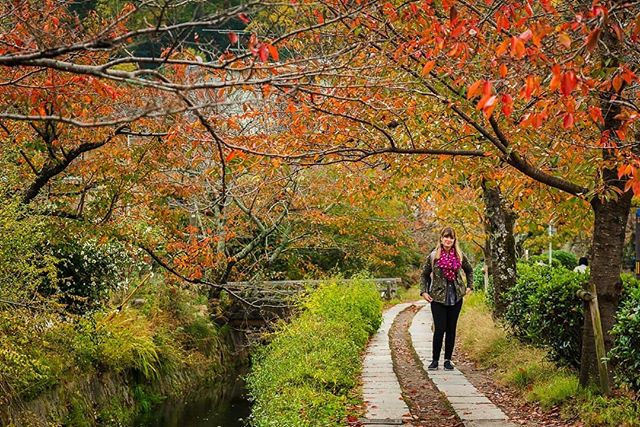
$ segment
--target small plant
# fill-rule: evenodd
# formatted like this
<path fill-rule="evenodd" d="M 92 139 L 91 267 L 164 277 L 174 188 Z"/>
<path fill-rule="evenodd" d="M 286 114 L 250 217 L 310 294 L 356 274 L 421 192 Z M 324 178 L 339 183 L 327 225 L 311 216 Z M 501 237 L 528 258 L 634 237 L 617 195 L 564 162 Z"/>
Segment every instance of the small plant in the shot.
<path fill-rule="evenodd" d="M 533 384 L 531 391 L 527 395 L 527 399 L 539 402 L 544 409 L 548 409 L 556 405 L 563 403 L 576 396 L 578 391 L 578 380 L 576 376 L 567 374 L 555 373 L 542 382 L 538 382 Z"/>

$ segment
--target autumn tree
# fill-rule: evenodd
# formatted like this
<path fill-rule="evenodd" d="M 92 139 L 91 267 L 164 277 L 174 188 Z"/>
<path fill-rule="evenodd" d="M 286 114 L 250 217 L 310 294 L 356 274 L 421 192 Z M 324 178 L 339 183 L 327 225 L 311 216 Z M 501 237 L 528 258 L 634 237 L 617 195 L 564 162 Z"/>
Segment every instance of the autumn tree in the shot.
<path fill-rule="evenodd" d="M 366 161 L 375 157 L 395 156 L 389 167 L 397 167 L 407 155 L 424 157 L 427 168 L 437 156 L 470 157 L 479 164 L 506 165 L 530 179 L 589 202 L 594 215 L 591 287 L 601 306 L 607 349 L 621 287 L 619 279 L 624 230 L 633 192 L 640 191 L 636 145 L 637 122 L 638 1 L 553 2 L 379 1 L 334 1 L 278 3 L 258 2 L 272 12 L 271 33 L 259 33 L 257 5 L 250 3 L 184 22 L 166 22 L 163 13 L 153 13 L 154 19 L 135 21 L 136 16 L 147 13 L 152 4 L 127 5 L 112 20 L 100 21 L 98 14 L 90 26 L 66 11 L 67 2 L 49 0 L 42 9 L 25 0 L 2 5 L 3 27 L 0 63 L 5 83 L 1 90 L 18 91 L 25 100 L 32 80 L 48 73 L 79 79 L 127 92 L 132 104 L 99 118 L 79 121 L 50 112 L 40 100 L 19 104 L 4 96 L 0 120 L 40 124 L 52 121 L 76 126 L 110 124 L 111 128 L 96 144 L 123 133 L 119 126 L 139 119 L 183 113 L 207 132 L 200 142 L 209 145 L 223 177 L 228 156 L 235 152 L 268 157 L 300 166 Z M 187 45 L 185 41 L 198 42 L 195 30 L 219 26 L 234 17 L 256 31 L 242 41 L 242 51 L 222 51 L 215 61 L 203 53 L 208 46 Z M 160 55 L 139 56 L 133 48 L 136 42 L 162 35 L 172 35 Z M 239 96 L 240 120 L 230 127 L 227 115 L 219 114 L 230 96 Z M 270 102 L 260 103 L 240 95 L 250 87 Z M 242 115 L 261 119 L 260 126 L 245 126 Z M 594 362 L 583 364 L 583 380 Z M 239 36 L 229 32 L 229 41 L 237 45 Z M 164 8 L 176 6 L 183 2 L 165 2 Z M 594 353 L 586 348 L 582 354 L 590 357 Z M 171 131 L 160 126 L 151 131 Z M 137 22 L 130 30 L 124 23 Z"/>
<path fill-rule="evenodd" d="M 637 176 L 637 119 L 639 3 L 635 1 L 470 3 L 462 1 L 428 2 L 326 2 L 298 5 L 298 24 L 315 23 L 315 27 L 298 35 L 297 45 L 287 40 L 281 44 L 321 57 L 315 66 L 323 72 L 316 80 L 305 79 L 280 94 L 297 101 L 299 114 L 291 113 L 291 122 L 298 124 L 307 144 L 294 145 L 298 153 L 304 152 L 319 162 L 362 159 L 385 153 L 422 155 L 429 154 L 488 157 L 484 160 L 506 165 L 533 180 L 589 202 L 594 213 L 591 288 L 600 305 L 607 349 L 612 346 L 611 329 L 621 290 L 619 275 L 625 226 L 633 193 L 640 189 Z M 592 349 L 585 348 L 582 377 L 585 384 L 588 372 L 595 363 Z M 591 327 L 588 315 L 584 326 L 587 334 Z M 332 135 L 331 141 L 321 141 L 326 134 Z M 584 345 L 589 346 L 593 339 L 583 339 Z M 349 61 L 343 68 L 341 58 Z"/>

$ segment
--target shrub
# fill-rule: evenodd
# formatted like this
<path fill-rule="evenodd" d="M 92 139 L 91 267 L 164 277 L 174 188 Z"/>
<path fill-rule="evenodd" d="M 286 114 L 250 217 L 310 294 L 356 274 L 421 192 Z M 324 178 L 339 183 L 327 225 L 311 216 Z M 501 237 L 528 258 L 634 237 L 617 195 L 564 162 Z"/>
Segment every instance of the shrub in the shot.
<path fill-rule="evenodd" d="M 484 270 L 483 272 L 484 263 L 480 262 L 474 267 L 473 275 L 474 285 L 474 289 L 479 290 L 484 289 Z M 493 281 L 490 275 L 489 277 L 489 281 Z"/>
<path fill-rule="evenodd" d="M 612 333 L 615 337 L 614 346 L 611 351 L 610 355 L 615 363 L 619 368 L 616 372 L 616 379 L 621 382 L 627 384 L 637 391 L 640 391 L 640 282 L 630 276 L 623 277 L 624 289 L 623 296 L 616 317 L 616 323 L 612 329 Z"/>
<path fill-rule="evenodd" d="M 539 255 L 535 255 L 530 257 L 528 262 L 531 264 L 542 265 L 547 265 L 548 267 L 548 253 L 547 255 L 543 254 Z M 557 268 L 562 267 L 562 263 L 556 258 L 552 256 L 552 267 Z"/>
<path fill-rule="evenodd" d="M 577 257 L 573 253 L 561 250 L 554 250 L 551 257 L 557 259 L 566 269 L 572 270 L 576 267 L 578 262 Z"/>
<path fill-rule="evenodd" d="M 33 302 L 38 286 L 46 280 L 52 281 L 56 280 L 55 258 L 40 250 L 51 235 L 42 217 L 30 216 L 18 201 L 4 200 L 0 207 L 0 299 L 16 302 Z"/>
<path fill-rule="evenodd" d="M 98 308 L 106 299 L 111 291 L 127 284 L 131 277 L 137 277 L 145 267 L 142 263 L 136 263 L 132 255 L 123 244 L 116 241 L 101 243 L 97 239 L 79 240 L 71 239 L 55 245 L 49 250 L 57 260 L 58 280 L 49 282 L 39 290 L 46 295 L 56 295 L 72 312 L 79 313 Z"/>
<path fill-rule="evenodd" d="M 518 278 L 515 286 L 507 294 L 508 307 L 504 317 L 515 335 L 535 345 L 548 348 L 550 357 L 555 361 L 575 367 L 579 367 L 581 347 L 582 328 L 584 313 L 582 301 L 576 296 L 576 291 L 584 287 L 584 275 L 561 268 L 551 268 L 547 266 L 518 264 Z"/>
<path fill-rule="evenodd" d="M 315 291 L 301 304 L 302 312 L 288 324 L 281 324 L 269 343 L 254 355 L 253 367 L 248 379 L 248 387 L 254 400 L 252 414 L 254 426 L 343 426 L 348 392 L 357 384 L 360 368 L 360 355 L 366 344 L 368 336 L 377 330 L 381 321 L 382 303 L 374 284 L 360 278 L 349 284 L 326 283 Z"/>

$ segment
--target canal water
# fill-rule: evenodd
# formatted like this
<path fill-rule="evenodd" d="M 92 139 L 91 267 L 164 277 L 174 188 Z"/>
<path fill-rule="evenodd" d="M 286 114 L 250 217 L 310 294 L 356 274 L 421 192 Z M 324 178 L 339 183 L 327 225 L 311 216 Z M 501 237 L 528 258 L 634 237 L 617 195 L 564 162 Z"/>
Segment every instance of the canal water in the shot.
<path fill-rule="evenodd" d="M 193 391 L 185 400 L 168 399 L 154 408 L 147 414 L 136 421 L 136 426 L 153 427 L 246 427 L 251 410 L 250 402 L 247 397 L 242 373 L 228 378 L 222 384 L 212 385 L 205 389 Z"/>

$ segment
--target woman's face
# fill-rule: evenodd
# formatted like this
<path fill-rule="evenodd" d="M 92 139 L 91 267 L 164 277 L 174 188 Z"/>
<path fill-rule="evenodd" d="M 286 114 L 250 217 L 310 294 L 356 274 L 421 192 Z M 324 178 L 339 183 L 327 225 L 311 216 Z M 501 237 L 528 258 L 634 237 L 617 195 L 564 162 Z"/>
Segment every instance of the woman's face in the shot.
<path fill-rule="evenodd" d="M 455 240 L 455 238 L 454 237 L 445 235 L 441 237 L 441 242 L 443 247 L 447 250 L 451 249 L 453 247 Z"/>

